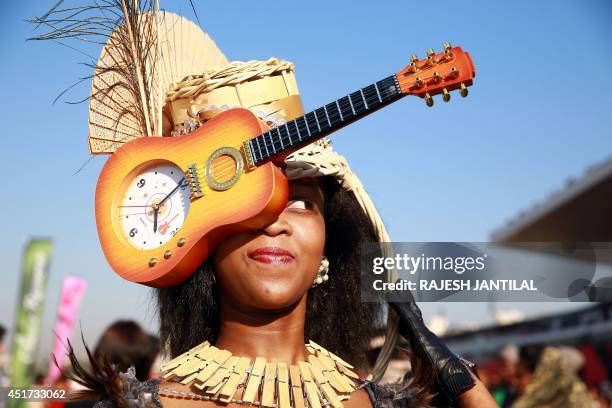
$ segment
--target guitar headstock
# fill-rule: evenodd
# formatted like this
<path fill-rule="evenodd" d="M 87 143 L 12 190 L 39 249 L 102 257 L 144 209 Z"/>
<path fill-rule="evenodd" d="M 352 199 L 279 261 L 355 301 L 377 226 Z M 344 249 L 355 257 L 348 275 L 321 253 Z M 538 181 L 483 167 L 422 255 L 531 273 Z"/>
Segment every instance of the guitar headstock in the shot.
<path fill-rule="evenodd" d="M 425 99 L 428 106 L 433 106 L 433 95 L 442 94 L 445 102 L 450 101 L 450 91 L 459 89 L 461 96 L 465 97 L 468 93 L 467 87 L 472 85 L 472 81 L 475 76 L 475 71 L 473 63 L 468 53 L 463 51 L 460 47 L 453 47 L 448 43 L 444 43 L 444 51 L 436 53 L 430 48 L 425 59 L 419 60 L 415 54 L 411 58 L 411 63 L 395 75 L 404 95 L 415 95 Z"/>

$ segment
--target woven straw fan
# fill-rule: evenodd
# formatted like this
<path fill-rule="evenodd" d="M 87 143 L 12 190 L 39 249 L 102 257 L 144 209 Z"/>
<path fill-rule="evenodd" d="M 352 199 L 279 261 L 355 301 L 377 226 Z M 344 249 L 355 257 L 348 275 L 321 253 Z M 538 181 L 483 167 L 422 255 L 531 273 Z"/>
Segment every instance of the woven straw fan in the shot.
<path fill-rule="evenodd" d="M 122 25 L 110 36 L 100 55 L 93 79 L 90 101 L 89 130 L 89 148 L 91 154 L 112 153 L 124 144 L 136 138 L 151 135 L 161 135 L 164 96 L 173 83 L 181 81 L 189 75 L 200 73 L 211 67 L 225 65 L 228 61 L 212 39 L 195 24 L 185 18 L 169 12 L 150 13 L 139 16 L 136 22 L 138 27 L 134 28 L 129 25 Z M 137 41 L 128 41 L 132 28 L 137 34 Z M 135 54 L 140 58 L 132 58 Z"/>

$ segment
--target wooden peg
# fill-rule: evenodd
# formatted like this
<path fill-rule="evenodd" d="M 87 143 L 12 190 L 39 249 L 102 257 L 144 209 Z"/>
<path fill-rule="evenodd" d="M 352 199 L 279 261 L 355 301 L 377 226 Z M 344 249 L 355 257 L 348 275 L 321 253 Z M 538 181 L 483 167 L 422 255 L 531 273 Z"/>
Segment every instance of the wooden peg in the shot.
<path fill-rule="evenodd" d="M 182 377 L 188 375 L 192 373 L 201 366 L 202 362 L 206 357 L 200 359 L 200 353 L 205 356 L 209 353 L 213 353 L 218 350 L 215 346 L 210 347 L 206 346 L 205 347 L 199 348 L 196 351 L 190 350 L 189 354 L 185 354 L 181 358 L 173 360 L 173 362 L 170 366 L 176 365 L 173 371 L 175 375 Z"/>
<path fill-rule="evenodd" d="M 309 345 L 313 348 L 321 352 L 327 353 L 327 350 L 325 349 L 321 346 L 312 340 L 309 340 Z"/>
<path fill-rule="evenodd" d="M 329 357 L 330 357 L 337 363 L 349 369 L 353 369 L 354 367 L 350 364 L 343 360 L 343 359 L 336 355 L 331 352 L 329 352 Z"/>
<path fill-rule="evenodd" d="M 228 403 L 230 402 L 237 390 L 239 384 L 244 377 L 247 369 L 251 363 L 251 359 L 244 357 L 240 357 L 238 362 L 237 362 L 220 392 L 221 401 Z"/>
<path fill-rule="evenodd" d="M 342 373 L 354 379 L 358 380 L 359 378 L 359 376 L 348 368 L 340 364 L 337 364 L 337 369 Z"/>
<path fill-rule="evenodd" d="M 217 352 L 214 353 L 208 365 L 196 375 L 196 380 L 202 384 L 196 384 L 195 387 L 201 390 L 204 388 L 204 384 L 221 366 L 231 355 L 231 352 L 225 350 L 221 350 L 217 349 Z"/>
<path fill-rule="evenodd" d="M 329 383 L 325 383 L 325 384 L 320 385 L 320 389 L 321 389 L 329 404 L 335 408 L 343 408 L 343 405 L 340 399 L 333 389 Z"/>
<path fill-rule="evenodd" d="M 212 396 L 217 395 L 224 384 L 223 380 L 214 387 L 207 387 L 207 390 L 206 388 L 205 393 L 210 395 Z"/>
<path fill-rule="evenodd" d="M 202 360 L 194 356 L 179 366 L 175 369 L 173 371 L 177 376 L 182 377 L 187 376 L 195 372 L 200 368 L 202 364 Z"/>
<path fill-rule="evenodd" d="M 283 363 L 278 363 L 277 370 L 278 368 L 278 404 L 279 408 L 291 408 L 290 396 L 289 387 L 289 374 L 287 364 Z"/>
<path fill-rule="evenodd" d="M 211 377 L 204 382 L 204 387 L 214 388 L 226 379 L 228 378 L 232 370 L 239 360 L 239 356 L 231 356 L 219 367 Z"/>
<path fill-rule="evenodd" d="M 255 401 L 255 398 L 260 386 L 266 365 L 266 359 L 261 357 L 257 357 L 249 375 L 246 389 L 242 398 L 243 401 L 251 403 Z"/>
<path fill-rule="evenodd" d="M 194 380 L 196 378 L 199 373 L 199 371 L 197 371 L 183 378 L 180 382 L 182 384 L 187 384 Z"/>
<path fill-rule="evenodd" d="M 289 367 L 291 386 L 292 396 L 293 398 L 294 408 L 305 408 L 304 400 L 304 396 L 300 374 L 298 366 L 292 365 Z"/>
<path fill-rule="evenodd" d="M 209 357 L 215 354 L 218 350 L 216 347 L 212 346 L 213 347 L 203 348 L 195 352 L 193 357 L 190 361 L 198 361 L 198 370 L 187 376 L 183 378 L 180 382 L 182 384 L 187 384 L 196 379 L 198 375 L 203 368 L 203 363 L 208 360 Z"/>
<path fill-rule="evenodd" d="M 161 366 L 161 371 L 163 372 L 171 370 L 177 367 L 195 355 L 199 351 L 203 350 L 210 347 L 209 343 L 206 341 L 199 345 L 194 349 L 189 350 L 174 358 L 167 362 Z"/>
<path fill-rule="evenodd" d="M 309 364 L 310 371 L 312 375 L 314 381 L 318 384 L 326 383 L 327 381 L 320 368 L 314 364 Z"/>
<path fill-rule="evenodd" d="M 313 381 L 310 371 L 309 363 L 304 362 L 298 362 L 299 369 L 306 395 L 310 408 L 321 408 L 321 405 L 318 391 L 316 386 Z"/>
<path fill-rule="evenodd" d="M 342 384 L 343 387 L 342 390 L 338 390 L 341 394 L 347 395 L 354 391 L 355 389 L 355 383 L 351 381 L 348 377 L 341 374 L 336 370 L 334 370 L 332 375 L 335 377 L 337 382 Z"/>
<path fill-rule="evenodd" d="M 312 374 L 314 380 L 329 402 L 334 408 L 341 408 L 342 404 L 337 395 L 333 390 L 328 381 L 318 366 L 314 364 L 309 364 L 309 367 Z"/>
<path fill-rule="evenodd" d="M 349 393 L 353 391 L 353 387 L 348 384 L 346 380 L 340 374 L 336 369 L 336 366 L 332 359 L 326 356 L 321 355 L 316 357 L 314 356 L 309 356 L 309 361 L 314 365 L 318 366 L 321 370 L 323 374 L 330 384 L 340 393 Z"/>
<path fill-rule="evenodd" d="M 275 404 L 275 384 L 277 365 L 275 362 L 268 362 L 266 365 L 265 372 L 263 380 L 263 386 L 261 402 L 261 406 L 266 407 L 273 407 Z"/>

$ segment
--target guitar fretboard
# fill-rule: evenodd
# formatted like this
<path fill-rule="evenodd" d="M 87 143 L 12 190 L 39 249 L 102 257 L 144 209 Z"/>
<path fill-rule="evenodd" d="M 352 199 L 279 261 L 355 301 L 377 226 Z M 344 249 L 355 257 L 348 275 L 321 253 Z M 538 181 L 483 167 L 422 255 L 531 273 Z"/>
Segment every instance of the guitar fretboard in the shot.
<path fill-rule="evenodd" d="M 395 101 L 403 96 L 395 75 L 386 78 L 374 83 L 312 111 L 294 120 L 285 123 L 248 141 L 254 164 L 259 165 L 271 159 L 313 142 L 337 130 L 342 127 L 367 115 Z"/>

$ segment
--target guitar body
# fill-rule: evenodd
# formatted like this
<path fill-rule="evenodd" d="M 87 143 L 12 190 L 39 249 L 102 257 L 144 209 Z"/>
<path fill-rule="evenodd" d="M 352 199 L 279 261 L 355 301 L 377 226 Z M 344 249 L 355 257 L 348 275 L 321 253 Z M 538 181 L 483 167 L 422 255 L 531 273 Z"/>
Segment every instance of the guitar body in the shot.
<path fill-rule="evenodd" d="M 281 170 L 270 162 L 249 170 L 246 163 L 238 163 L 236 157 L 224 154 L 213 156 L 220 148 L 232 148 L 239 152 L 244 141 L 267 130 L 266 125 L 260 122 L 255 115 L 245 109 L 232 109 L 217 116 L 189 135 L 174 137 L 143 137 L 126 144 L 112 155 L 103 168 L 96 187 L 95 206 L 98 233 L 103 251 L 113 270 L 125 279 L 154 287 L 168 287 L 178 284 L 191 276 L 214 249 L 218 243 L 230 234 L 261 227 L 273 221 L 285 207 L 288 195 L 288 182 Z M 201 185 L 202 195 L 191 200 L 185 220 L 172 238 L 155 248 L 145 249 L 134 246 L 122 227 L 120 207 L 128 187 L 144 170 L 159 163 L 173 165 L 185 171 L 193 164 L 197 167 Z M 205 166 L 223 182 L 236 174 L 239 164 L 244 169 L 229 188 L 222 190 L 212 188 L 205 181 Z"/>

